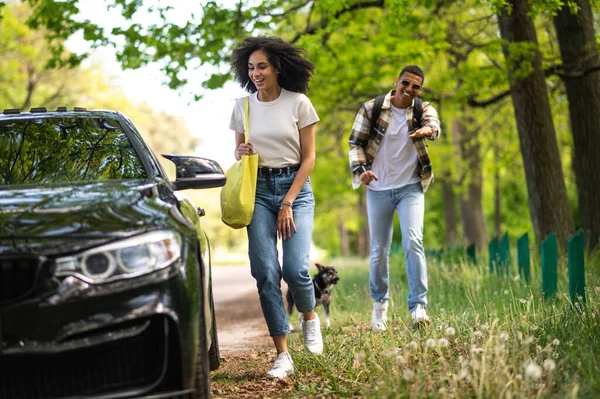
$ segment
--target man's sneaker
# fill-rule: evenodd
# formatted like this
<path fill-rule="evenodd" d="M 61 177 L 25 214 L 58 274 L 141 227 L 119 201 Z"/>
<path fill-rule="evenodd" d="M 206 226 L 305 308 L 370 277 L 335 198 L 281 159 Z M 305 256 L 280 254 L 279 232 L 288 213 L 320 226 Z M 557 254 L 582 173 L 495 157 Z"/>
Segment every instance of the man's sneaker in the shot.
<path fill-rule="evenodd" d="M 427 316 L 425 308 L 422 304 L 418 304 L 413 310 L 411 313 L 412 317 L 413 323 L 419 325 L 427 325 L 429 324 L 431 320 L 429 316 Z"/>
<path fill-rule="evenodd" d="M 286 377 L 294 372 L 293 362 L 288 352 L 281 352 L 275 360 L 273 365 L 267 374 L 270 377 L 282 379 Z"/>
<path fill-rule="evenodd" d="M 322 354 L 323 350 L 323 341 L 320 326 L 320 320 L 317 314 L 314 319 L 310 320 L 302 320 L 302 328 L 304 339 L 304 343 L 310 352 L 314 354 Z"/>
<path fill-rule="evenodd" d="M 382 332 L 387 330 L 387 317 L 388 301 L 382 303 L 380 302 L 373 302 L 372 321 L 372 328 L 374 332 Z"/>

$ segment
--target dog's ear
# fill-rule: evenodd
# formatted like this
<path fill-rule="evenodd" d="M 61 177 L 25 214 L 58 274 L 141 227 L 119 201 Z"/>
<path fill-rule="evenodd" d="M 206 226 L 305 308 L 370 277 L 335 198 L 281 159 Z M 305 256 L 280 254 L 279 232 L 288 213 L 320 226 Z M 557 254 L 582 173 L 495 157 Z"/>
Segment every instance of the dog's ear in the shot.
<path fill-rule="evenodd" d="M 320 273 L 322 271 L 324 267 L 321 264 L 317 263 L 315 265 L 317 268 Z"/>

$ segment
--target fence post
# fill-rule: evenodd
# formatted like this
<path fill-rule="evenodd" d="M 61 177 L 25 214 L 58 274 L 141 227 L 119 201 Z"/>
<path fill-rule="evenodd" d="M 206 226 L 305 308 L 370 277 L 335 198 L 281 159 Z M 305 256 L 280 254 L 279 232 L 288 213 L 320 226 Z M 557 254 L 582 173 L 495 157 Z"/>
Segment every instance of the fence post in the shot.
<path fill-rule="evenodd" d="M 558 263 L 557 244 L 556 233 L 552 233 L 541 243 L 542 278 L 542 291 L 545 297 L 547 298 L 556 294 L 558 289 L 557 284 L 557 276 L 558 278 L 557 269 Z"/>
<path fill-rule="evenodd" d="M 524 278 L 527 285 L 529 285 L 531 280 L 530 267 L 530 257 L 529 246 L 528 233 L 526 233 L 517 240 L 518 260 L 519 275 Z"/>
<path fill-rule="evenodd" d="M 497 270 L 498 250 L 498 238 L 496 235 L 491 241 L 488 246 L 489 258 L 489 269 L 491 274 L 492 274 Z"/>
<path fill-rule="evenodd" d="M 508 277 L 509 275 L 509 269 L 511 260 L 510 251 L 510 245 L 508 233 L 506 231 L 502 238 L 499 242 L 498 247 L 498 259 L 499 257 L 498 267 L 503 274 Z"/>
<path fill-rule="evenodd" d="M 569 287 L 571 300 L 573 304 L 580 301 L 585 303 L 585 265 L 584 254 L 585 250 L 584 245 L 584 235 L 582 229 L 579 229 L 568 241 L 568 265 Z"/>
<path fill-rule="evenodd" d="M 467 257 L 468 261 L 469 261 L 476 265 L 476 245 L 474 242 L 467 247 Z"/>

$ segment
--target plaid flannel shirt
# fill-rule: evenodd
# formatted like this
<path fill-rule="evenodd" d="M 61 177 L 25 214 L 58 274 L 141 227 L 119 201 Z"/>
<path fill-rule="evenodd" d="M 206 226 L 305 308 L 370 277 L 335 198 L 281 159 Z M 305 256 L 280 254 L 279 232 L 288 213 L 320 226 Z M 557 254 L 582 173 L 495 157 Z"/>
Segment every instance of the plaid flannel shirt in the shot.
<path fill-rule="evenodd" d="M 353 188 L 357 189 L 361 184 L 359 177 L 364 171 L 370 170 L 374 159 L 378 152 L 380 144 L 392 118 L 391 105 L 391 96 L 395 94 L 395 90 L 391 90 L 385 97 L 379 118 L 375 125 L 374 134 L 371 134 L 371 117 L 374 105 L 375 99 L 370 100 L 361 107 L 355 119 L 349 139 L 350 150 L 349 155 L 350 166 L 353 174 Z M 418 161 L 415 173 L 421 177 L 424 193 L 428 188 L 434 177 L 424 137 L 412 139 L 418 153 Z M 441 130 L 437 112 L 428 102 L 423 102 L 423 111 L 422 118 L 423 126 L 429 126 L 434 130 L 434 134 L 427 138 L 432 141 L 438 138 Z M 414 102 L 406 110 L 406 118 L 410 134 L 416 121 L 413 120 L 413 111 Z"/>

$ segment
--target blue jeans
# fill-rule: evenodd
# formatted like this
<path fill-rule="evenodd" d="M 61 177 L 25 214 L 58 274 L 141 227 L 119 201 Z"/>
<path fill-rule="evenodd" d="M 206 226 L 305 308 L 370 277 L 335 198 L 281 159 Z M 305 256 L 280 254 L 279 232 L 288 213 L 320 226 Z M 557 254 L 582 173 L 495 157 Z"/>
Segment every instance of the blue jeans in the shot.
<path fill-rule="evenodd" d="M 283 265 L 279 265 L 277 246 L 277 218 L 282 201 L 292 184 L 296 174 L 295 172 L 288 175 L 258 176 L 254 214 L 251 224 L 247 227 L 251 273 L 256 280 L 263 313 L 271 336 L 282 336 L 290 333 L 288 319 L 283 300 L 281 288 L 281 278 L 286 282 L 293 296 L 298 312 L 305 313 L 311 311 L 315 306 L 315 298 L 312 280 L 309 274 L 310 258 L 309 258 L 314 218 L 314 198 L 310 182 L 308 179 L 293 204 L 293 215 L 296 231 L 291 237 L 282 241 Z M 272 192 L 268 187 L 267 179 L 271 179 Z"/>
<path fill-rule="evenodd" d="M 394 211 L 397 211 L 400 223 L 402 236 L 402 242 L 405 254 L 406 269 L 409 287 L 408 304 L 409 311 L 413 310 L 418 304 L 427 305 L 427 270 L 423 242 L 424 197 L 421 182 L 407 185 L 400 188 L 381 191 L 367 190 L 367 207 L 370 237 L 370 292 L 374 301 L 383 303 L 389 299 L 389 253 L 392 239 Z"/>

